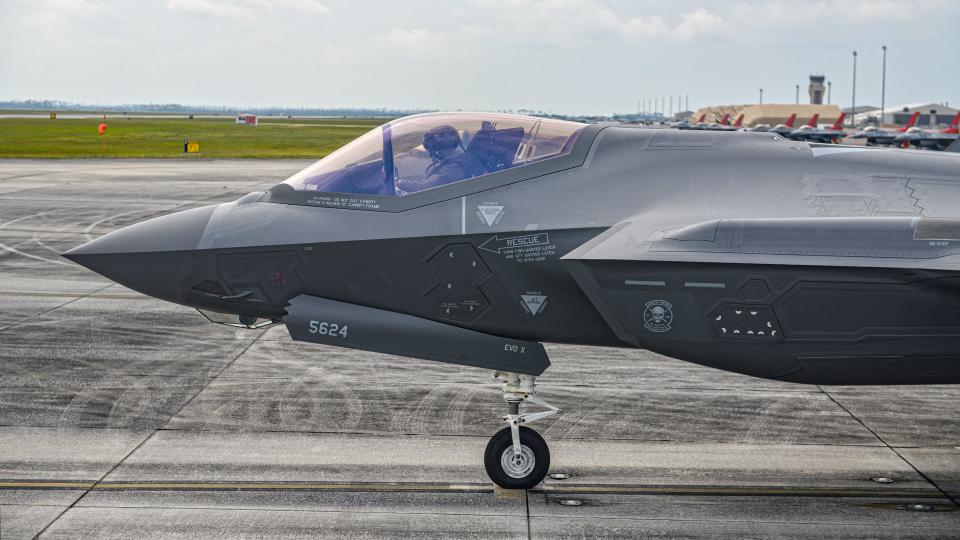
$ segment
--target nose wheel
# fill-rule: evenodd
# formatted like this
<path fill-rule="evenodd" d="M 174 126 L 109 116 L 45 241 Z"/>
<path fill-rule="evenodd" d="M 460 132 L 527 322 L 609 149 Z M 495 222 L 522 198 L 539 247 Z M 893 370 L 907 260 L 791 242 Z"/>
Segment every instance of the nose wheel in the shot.
<path fill-rule="evenodd" d="M 492 481 L 501 487 L 508 489 L 529 489 L 540 483 L 549 471 L 550 457 L 549 449 L 543 438 L 535 431 L 526 427 L 519 427 L 520 454 L 514 453 L 511 429 L 505 428 L 496 433 L 488 442 L 484 456 L 485 468 Z"/>
<path fill-rule="evenodd" d="M 494 435 L 487 444 L 484 456 L 485 468 L 491 480 L 499 486 L 508 489 L 529 489 L 540 483 L 549 471 L 550 459 L 549 449 L 543 438 L 535 431 L 523 425 L 559 413 L 560 409 L 545 402 L 534 395 L 534 376 L 498 372 L 496 377 L 504 381 L 504 398 L 509 408 L 509 414 L 503 417 L 508 426 Z M 521 403 L 532 403 L 545 407 L 547 411 L 520 414 Z"/>

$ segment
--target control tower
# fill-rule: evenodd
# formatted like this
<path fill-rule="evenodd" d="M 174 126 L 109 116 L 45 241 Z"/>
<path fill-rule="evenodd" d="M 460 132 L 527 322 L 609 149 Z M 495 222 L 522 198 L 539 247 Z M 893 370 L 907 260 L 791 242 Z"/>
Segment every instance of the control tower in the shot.
<path fill-rule="evenodd" d="M 810 83 L 808 89 L 810 100 L 810 104 L 817 104 L 815 105 L 823 104 L 825 88 L 825 75 L 810 75 Z"/>

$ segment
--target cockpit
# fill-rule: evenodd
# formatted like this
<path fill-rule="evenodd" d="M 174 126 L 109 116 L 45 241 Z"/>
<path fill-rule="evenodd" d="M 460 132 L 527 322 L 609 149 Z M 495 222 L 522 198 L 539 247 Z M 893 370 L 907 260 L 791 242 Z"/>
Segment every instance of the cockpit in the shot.
<path fill-rule="evenodd" d="M 560 120 L 492 113 L 432 113 L 406 117 L 385 124 L 363 135 L 285 181 L 293 190 L 388 196 L 402 196 L 467 180 L 569 154 L 585 124 Z"/>

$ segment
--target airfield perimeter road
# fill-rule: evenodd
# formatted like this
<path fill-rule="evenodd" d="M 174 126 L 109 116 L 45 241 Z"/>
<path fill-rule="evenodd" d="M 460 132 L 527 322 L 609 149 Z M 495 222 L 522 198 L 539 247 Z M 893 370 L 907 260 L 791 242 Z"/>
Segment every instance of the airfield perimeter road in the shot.
<path fill-rule="evenodd" d="M 896 387 L 823 387 L 791 385 L 733 375 L 633 350 L 548 346 L 554 366 L 539 380 L 543 397 L 566 411 L 538 426 L 553 450 L 553 471 L 572 475 L 527 492 L 494 491 L 482 468 L 482 452 L 506 408 L 488 371 L 291 342 L 283 326 L 251 332 L 208 323 L 194 310 L 143 297 L 58 257 L 60 252 L 119 227 L 163 213 L 231 199 L 270 186 L 305 164 L 291 161 L 90 161 L 0 161 L 0 538 L 190 536 L 234 538 L 247 536 L 440 537 L 959 537 L 960 528 L 960 386 Z M 561 506 L 565 499 L 584 501 L 582 506 Z M 871 477 L 891 477 L 894 483 L 876 483 Z"/>

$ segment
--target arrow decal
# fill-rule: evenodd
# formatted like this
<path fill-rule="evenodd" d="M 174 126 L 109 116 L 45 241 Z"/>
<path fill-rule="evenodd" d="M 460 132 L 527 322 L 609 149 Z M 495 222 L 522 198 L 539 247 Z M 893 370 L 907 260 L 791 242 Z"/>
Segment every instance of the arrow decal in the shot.
<path fill-rule="evenodd" d="M 500 254 L 501 250 L 515 248 L 545 245 L 549 244 L 549 233 L 540 233 L 516 236 L 506 237 L 502 238 L 496 235 L 483 242 L 479 248 L 490 252 Z"/>

